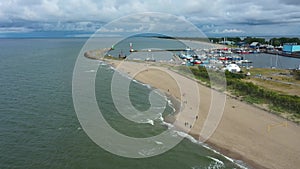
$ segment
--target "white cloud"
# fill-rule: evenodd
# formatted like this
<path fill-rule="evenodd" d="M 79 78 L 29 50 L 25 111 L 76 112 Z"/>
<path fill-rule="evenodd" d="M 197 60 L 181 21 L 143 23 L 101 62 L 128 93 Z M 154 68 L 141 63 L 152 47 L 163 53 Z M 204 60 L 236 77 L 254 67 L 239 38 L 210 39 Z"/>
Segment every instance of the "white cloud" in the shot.
<path fill-rule="evenodd" d="M 0 26 L 0 33 L 14 33 L 25 32 L 29 32 L 33 30 L 31 29 L 30 29 L 22 27 L 16 27 L 2 28 Z"/>
<path fill-rule="evenodd" d="M 105 25 L 101 28 L 99 32 L 108 32 L 110 33 L 115 32 L 119 32 L 123 31 L 123 33 L 153 33 L 170 34 L 174 35 L 175 34 L 183 36 L 194 36 L 201 37 L 205 36 L 198 29 L 198 28 L 183 17 L 178 17 L 174 15 L 166 14 L 156 12 L 152 13 L 144 13 L 136 14 L 121 18 Z"/>
<path fill-rule="evenodd" d="M 117 33 L 124 32 L 124 29 L 122 28 L 116 28 L 116 27 L 112 29 L 102 28 L 98 31 L 104 33 L 110 32 L 108 33 Z"/>
<path fill-rule="evenodd" d="M 245 32 L 239 29 L 225 29 L 220 33 L 243 33 Z"/>
<path fill-rule="evenodd" d="M 209 0 L 188 0 L 184 1 L 176 0 L 153 0 L 149 1 L 139 0 L 25 0 L 9 0 L 0 2 L 0 22 L 10 23 L 18 22 L 20 20 L 43 23 L 47 26 L 39 26 L 39 28 L 47 27 L 49 31 L 51 27 L 54 29 L 72 29 L 79 30 L 86 29 L 91 30 L 99 27 L 98 22 L 94 27 L 95 21 L 108 22 L 130 14 L 141 12 L 160 12 L 173 14 L 178 16 L 183 19 L 186 19 L 198 25 L 215 25 L 215 28 L 203 28 L 210 32 L 217 29 L 219 33 L 245 33 L 240 31 L 248 29 L 254 33 L 257 25 L 263 25 L 273 30 L 282 23 L 287 24 L 284 29 L 291 30 L 286 32 L 293 33 L 295 27 L 299 26 L 300 19 L 299 4 L 300 0 L 288 0 L 284 1 L 276 0 L 251 0 L 219 0 L 215 1 Z M 128 30 L 136 31 L 145 30 L 149 26 L 149 29 L 153 30 L 157 29 L 158 25 L 148 25 L 142 23 L 153 22 L 155 18 L 150 18 L 144 17 L 142 21 L 140 18 L 127 22 L 138 22 L 142 24 L 136 27 L 129 27 Z M 75 23 L 84 21 L 92 22 L 87 25 Z M 176 28 L 168 27 L 165 29 L 174 29 Z M 4 26 L 0 23 L 0 27 Z M 56 24 L 61 22 L 61 25 Z M 18 25 L 21 27 L 25 25 Z M 261 27 L 259 30 L 263 30 Z"/>

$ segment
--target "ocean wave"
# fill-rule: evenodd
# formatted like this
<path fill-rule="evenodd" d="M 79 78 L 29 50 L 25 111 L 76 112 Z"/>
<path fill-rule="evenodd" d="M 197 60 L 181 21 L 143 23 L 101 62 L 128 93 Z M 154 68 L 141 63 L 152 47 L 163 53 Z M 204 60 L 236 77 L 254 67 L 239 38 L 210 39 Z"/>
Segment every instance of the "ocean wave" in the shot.
<path fill-rule="evenodd" d="M 152 125 L 154 125 L 154 121 L 150 119 L 149 120 L 148 118 L 146 123 L 148 123 Z"/>
<path fill-rule="evenodd" d="M 180 131 L 175 131 L 178 135 L 184 138 L 186 138 L 192 142 L 195 143 L 199 143 L 199 141 L 195 139 L 195 138 L 188 134 L 184 132 Z"/>
<path fill-rule="evenodd" d="M 127 74 L 121 71 L 117 70 L 112 66 L 110 66 L 110 70 L 111 69 L 115 71 L 121 75 L 122 76 L 130 80 L 131 80 L 136 83 L 147 87 L 148 89 L 152 89 L 152 86 L 148 84 L 143 83 L 134 79 Z M 171 100 L 164 94 L 158 90 L 155 90 L 154 92 L 165 99 L 165 100 L 172 109 L 175 114 L 176 110 L 176 109 L 173 104 Z M 163 116 L 162 118 L 162 114 L 160 114 L 160 118 L 158 118 L 162 121 L 164 121 Z M 156 107 L 158 108 L 154 108 L 156 109 L 160 109 L 160 107 Z M 166 107 L 161 107 L 164 108 Z"/>
<path fill-rule="evenodd" d="M 153 149 L 148 149 L 146 150 L 144 149 L 138 152 L 138 154 L 139 154 L 145 157 L 147 156 L 151 156 L 151 155 L 155 154 L 155 152 L 156 148 L 151 148 Z"/>
<path fill-rule="evenodd" d="M 222 163 L 216 162 L 218 161 L 213 161 L 212 164 L 211 162 L 207 168 L 210 169 L 219 169 L 224 168 L 224 163 L 220 161 Z"/>
<path fill-rule="evenodd" d="M 161 122 L 164 122 L 164 119 L 161 112 L 160 115 L 158 118 Z"/>
<path fill-rule="evenodd" d="M 133 82 L 134 82 L 143 86 L 147 87 L 148 89 L 152 89 L 152 87 L 148 84 L 146 84 L 136 80 L 137 79 L 133 79 L 131 78 Z"/>
<path fill-rule="evenodd" d="M 156 144 L 161 145 L 163 144 L 163 142 L 157 141 L 155 141 Z"/>
<path fill-rule="evenodd" d="M 100 65 L 102 66 L 106 66 L 108 64 L 104 63 L 106 62 L 100 61 Z"/>
<path fill-rule="evenodd" d="M 207 167 L 207 169 L 221 169 L 225 167 L 223 162 L 219 160 L 209 156 L 206 156 L 209 158 L 213 160 Z M 194 166 L 190 168 L 194 169 L 201 169 L 204 167 L 202 166 Z"/>
<path fill-rule="evenodd" d="M 166 107 L 153 107 L 153 109 L 157 110 L 164 109 Z"/>
<path fill-rule="evenodd" d="M 210 150 L 216 154 L 217 154 L 223 157 L 229 161 L 235 164 L 241 168 L 244 169 L 248 169 L 245 165 L 245 164 L 239 161 L 233 159 L 227 156 L 226 156 L 223 154 L 210 147 L 206 144 L 202 142 L 199 142 L 203 147 L 209 150 Z"/>
<path fill-rule="evenodd" d="M 175 107 L 170 99 L 167 99 L 168 104 L 172 109 L 174 113 L 176 112 L 176 108 Z"/>
<path fill-rule="evenodd" d="M 203 147 L 223 157 L 229 161 L 235 164 L 240 168 L 245 169 L 249 169 L 245 166 L 247 165 L 241 161 L 235 160 L 225 155 L 210 147 L 206 144 L 196 139 L 190 135 L 186 133 L 181 131 L 175 130 L 174 133 L 175 133 L 174 137 L 179 136 L 187 139 L 191 141 L 192 143 L 201 145 Z M 168 123 L 164 121 L 163 124 L 164 125 L 168 127 L 168 129 L 175 128 L 174 124 Z M 215 158 L 208 156 L 208 158 L 211 158 L 215 163 L 219 162 L 218 163 L 219 166 L 221 162 L 222 163 L 224 164 L 223 162 Z M 212 168 L 214 168 L 213 164 L 211 167 Z M 216 167 L 218 165 L 215 165 L 215 169 Z"/>
<path fill-rule="evenodd" d="M 224 165 L 224 164 L 225 163 L 220 160 L 210 156 L 205 156 L 211 159 L 217 163 Z"/>
<path fill-rule="evenodd" d="M 113 66 L 109 66 L 109 69 L 116 71 L 116 70 Z"/>
<path fill-rule="evenodd" d="M 91 73 L 97 72 L 97 70 L 96 70 L 88 70 L 84 72 Z"/>
<path fill-rule="evenodd" d="M 162 122 L 163 125 L 168 127 L 168 129 L 174 128 L 175 126 L 173 124 L 165 122 L 165 121 Z M 161 118 L 164 120 L 163 117 Z"/>

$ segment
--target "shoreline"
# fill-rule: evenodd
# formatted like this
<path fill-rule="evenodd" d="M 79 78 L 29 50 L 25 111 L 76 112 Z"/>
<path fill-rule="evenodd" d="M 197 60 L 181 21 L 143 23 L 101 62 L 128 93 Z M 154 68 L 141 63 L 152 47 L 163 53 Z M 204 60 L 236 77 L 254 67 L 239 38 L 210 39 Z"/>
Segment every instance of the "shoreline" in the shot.
<path fill-rule="evenodd" d="M 176 116 L 180 113 L 181 105 L 181 101 L 177 98 L 167 91 L 164 91 L 148 83 L 144 83 L 142 80 L 138 80 L 138 78 L 132 77 L 128 74 L 130 72 L 123 72 L 121 73 L 126 73 L 126 75 L 132 79 L 137 81 L 137 82 L 142 84 L 151 86 L 151 88 L 156 89 L 158 89 L 165 94 L 166 98 L 171 102 L 172 106 L 175 110 L 174 114 L 171 114 L 164 117 L 163 118 L 164 125 L 168 126 L 170 125 L 174 126 L 177 130 L 177 132 L 182 132 L 186 134 L 188 136 L 180 136 L 188 140 L 195 144 L 199 144 L 205 148 L 215 153 L 220 155 L 226 159 L 230 161 L 239 167 L 243 169 L 259 168 L 264 169 L 268 169 L 252 161 L 250 161 L 239 154 L 234 153 L 227 149 L 220 147 L 209 142 L 210 141 L 202 142 L 199 138 L 200 135 L 195 134 L 191 130 L 190 132 L 186 132 L 185 133 L 184 128 L 180 127 L 175 124 L 174 123 L 176 119 Z M 117 69 L 116 62 L 120 62 L 117 60 L 105 60 L 107 59 L 103 60 L 103 61 L 113 68 L 116 71 L 121 71 Z M 233 155 L 235 156 L 230 156 Z"/>
<path fill-rule="evenodd" d="M 297 145 L 299 148 L 299 143 L 295 142 L 291 142 L 296 147 L 295 152 L 289 147 L 289 142 L 283 146 L 283 148 L 278 147 L 285 143 L 285 137 L 281 138 L 279 145 L 275 139 L 277 137 L 281 137 L 281 133 L 291 138 L 291 132 L 297 133 L 291 140 L 300 138 L 299 133 L 299 128 L 287 121 L 289 128 L 293 127 L 290 133 L 288 129 L 280 128 L 281 132 L 275 134 L 276 137 L 266 135 L 266 132 L 259 130 L 266 130 L 266 124 L 283 121 L 276 116 L 257 108 L 251 105 L 243 103 L 238 100 L 231 98 L 227 95 L 226 105 L 230 100 L 230 104 L 228 104 L 227 109 L 234 110 L 232 105 L 236 106 L 235 110 L 240 107 L 244 107 L 245 113 L 246 117 L 226 111 L 217 129 L 210 139 L 205 142 L 209 147 L 223 155 L 228 157 L 234 159 L 235 163 L 241 161 L 245 163 L 248 168 L 263 168 L 261 169 L 269 168 L 292 168 L 299 165 L 298 161 L 294 159 L 300 151 L 298 150 Z M 204 125 L 199 122 L 198 126 L 192 129 L 188 134 L 199 141 L 199 126 Z M 273 154 L 282 151 L 282 149 L 291 149 L 282 153 L 293 159 L 286 159 L 279 156 L 272 158 Z M 115 60 L 97 59 L 104 61 L 113 67 L 117 68 L 120 61 Z M 268 143 L 271 140 L 270 146 L 262 147 L 266 152 L 259 147 L 254 144 L 262 144 L 262 142 Z M 145 84 L 153 85 L 151 82 L 136 78 L 134 75 L 133 78 Z M 145 63 L 129 63 L 133 67 L 138 66 L 145 66 Z M 126 67 L 123 71 L 130 76 L 131 68 Z M 183 127 L 175 123 L 175 127 L 181 131 L 185 131 Z M 251 124 L 251 120 L 253 122 L 259 121 L 260 126 L 256 127 Z M 210 90 L 202 85 L 202 90 Z M 170 92 L 173 97 L 179 94 Z M 154 87 L 160 89 L 165 86 L 158 87 L 154 85 Z M 295 156 L 288 155 L 292 151 Z M 258 141 L 252 138 L 254 137 L 258 137 Z M 157 83 L 158 82 L 154 79 L 152 83 Z M 242 125 L 236 129 L 236 125 Z M 243 121 L 245 124 L 240 123 L 239 121 Z M 144 72 L 143 76 L 148 76 Z M 251 146 L 256 148 L 252 150 Z M 283 161 L 285 164 L 280 165 Z M 239 107 L 235 105 L 239 103 Z M 165 119 L 166 123 L 169 119 Z M 268 163 L 264 161 L 268 159 Z M 272 143 L 272 139 L 275 143 Z M 282 159 L 276 159 L 277 157 Z M 225 134 L 221 133 L 225 132 Z"/>
<path fill-rule="evenodd" d="M 130 72 L 124 72 L 122 73 L 126 73 L 129 77 L 133 79 L 138 81 L 139 83 L 149 85 L 153 88 L 158 89 L 165 94 L 168 100 L 170 100 L 175 109 L 175 111 L 174 115 L 169 115 L 165 117 L 163 117 L 163 121 L 168 124 L 173 125 L 178 131 L 179 132 L 183 132 L 197 141 L 196 144 L 199 144 L 204 147 L 222 156 L 233 163 L 241 168 L 246 169 L 257 168 L 264 169 L 268 169 L 264 167 L 248 159 L 237 153 L 233 152 L 228 149 L 218 146 L 208 141 L 203 142 L 199 139 L 200 135 L 191 130 L 192 131 L 186 132 L 185 129 L 173 123 L 176 119 L 177 114 L 178 115 L 181 108 L 181 104 L 180 99 L 166 91 L 164 91 L 154 86 L 151 85 L 153 84 L 146 83 L 142 80 L 138 78 L 134 77 L 131 77 L 128 73 Z M 106 60 L 105 58 L 106 63 L 112 67 L 113 67 L 115 71 L 118 71 L 116 62 L 121 62 L 117 60 Z M 182 136 L 183 137 L 189 140 L 193 143 L 194 143 L 190 138 Z M 142 63 L 137 63 L 140 64 Z"/>

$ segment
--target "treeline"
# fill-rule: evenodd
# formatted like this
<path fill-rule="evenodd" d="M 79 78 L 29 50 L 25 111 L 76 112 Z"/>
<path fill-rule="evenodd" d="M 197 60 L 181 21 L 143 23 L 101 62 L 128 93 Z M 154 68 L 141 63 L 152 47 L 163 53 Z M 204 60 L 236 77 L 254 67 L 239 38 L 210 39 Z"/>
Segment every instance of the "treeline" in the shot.
<path fill-rule="evenodd" d="M 272 105 L 286 111 L 297 114 L 299 117 L 300 113 L 300 97 L 288 95 L 280 94 L 276 92 L 256 85 L 251 82 L 246 82 L 242 80 L 242 79 L 246 77 L 244 74 L 240 73 L 232 73 L 227 71 L 225 72 L 227 87 L 227 89 L 234 90 L 232 91 L 241 96 L 247 97 L 251 97 L 252 100 L 259 100 L 263 103 Z M 197 68 L 191 68 L 191 70 L 196 77 L 207 82 L 210 82 L 210 78 L 212 78 L 214 82 L 218 83 L 218 81 L 224 81 L 223 77 L 219 75 L 221 72 L 208 73 L 205 67 L 199 67 Z"/>
<path fill-rule="evenodd" d="M 249 37 L 247 37 L 242 41 L 245 42 L 248 44 L 251 44 L 253 42 L 259 42 L 261 44 L 268 44 L 268 41 L 267 41 L 263 38 Z"/>
<path fill-rule="evenodd" d="M 278 46 L 282 45 L 286 43 L 295 43 L 300 44 L 300 39 L 298 38 L 288 38 L 283 37 L 279 38 L 273 38 L 269 40 L 269 44 L 273 45 L 274 46 Z"/>
<path fill-rule="evenodd" d="M 285 37 L 277 38 L 273 38 L 269 40 L 264 39 L 266 38 L 251 37 L 247 37 L 243 39 L 242 39 L 239 37 L 226 37 L 225 40 L 228 41 L 232 41 L 236 43 L 236 44 L 240 42 L 245 42 L 243 43 L 251 44 L 253 42 L 259 42 L 261 44 L 269 44 L 274 46 L 278 46 L 282 45 L 286 43 L 295 43 L 300 44 L 300 39 L 298 38 L 289 38 Z M 215 42 L 213 43 L 218 43 L 222 41 L 224 41 L 224 37 L 220 37 L 222 38 L 209 38 L 209 40 Z"/>
<path fill-rule="evenodd" d="M 227 38 L 221 37 L 223 38 L 209 38 L 209 40 L 215 42 L 213 43 L 218 43 L 225 40 L 226 41 L 232 41 L 236 43 L 243 42 L 248 43 L 246 44 L 251 44 L 253 42 L 258 42 L 262 44 L 268 43 L 268 41 L 267 41 L 263 38 L 251 37 L 247 37 L 243 39 L 242 39 L 239 37 L 225 37 Z"/>

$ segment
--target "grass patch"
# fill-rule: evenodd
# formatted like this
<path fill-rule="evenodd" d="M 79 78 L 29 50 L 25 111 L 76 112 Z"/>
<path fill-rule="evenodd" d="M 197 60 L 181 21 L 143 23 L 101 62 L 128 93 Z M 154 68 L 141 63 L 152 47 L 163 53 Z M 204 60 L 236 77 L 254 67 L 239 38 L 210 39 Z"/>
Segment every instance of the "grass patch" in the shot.
<path fill-rule="evenodd" d="M 271 104 L 268 106 L 270 110 L 277 114 L 283 113 L 284 111 L 284 109 L 278 106 Z"/>
<path fill-rule="evenodd" d="M 282 74 L 289 74 L 290 72 L 289 70 L 279 69 L 263 68 L 253 68 L 252 67 L 251 72 L 253 75 L 257 74 L 266 75 L 270 75 L 275 73 L 277 74 L 281 73 Z M 249 71 L 248 69 L 247 71 Z"/>
<path fill-rule="evenodd" d="M 114 57 L 110 55 L 106 55 L 105 54 L 104 59 L 117 60 L 124 60 L 124 58 Z"/>
<path fill-rule="evenodd" d="M 269 104 L 269 109 L 273 112 L 277 112 L 277 114 L 281 114 L 283 112 L 287 113 L 291 120 L 295 121 L 299 120 L 300 116 L 300 97 L 295 95 L 287 95 L 255 84 L 250 81 L 245 80 L 245 74 L 233 73 L 227 72 L 225 72 L 227 87 L 234 95 L 239 97 L 241 96 L 243 100 L 249 103 L 254 104 Z M 214 83 L 216 84 L 224 82 L 224 73 L 207 69 L 203 67 L 189 67 L 191 68 L 183 67 L 178 67 L 177 70 L 184 74 L 189 74 L 190 76 L 191 71 L 196 78 L 209 84 Z M 281 70 L 273 69 L 266 69 L 268 70 L 260 69 L 256 69 L 259 73 L 272 72 L 278 72 Z M 283 85 L 281 86 L 286 86 L 285 84 Z"/>
<path fill-rule="evenodd" d="M 247 95 L 243 97 L 243 100 L 249 103 L 254 104 L 261 104 L 265 103 L 263 99 L 257 98 Z"/>

